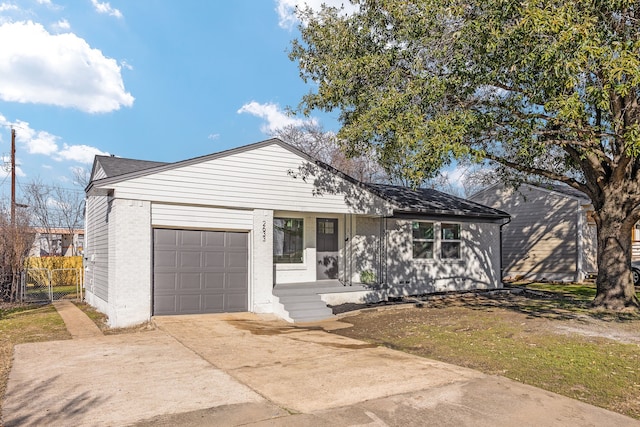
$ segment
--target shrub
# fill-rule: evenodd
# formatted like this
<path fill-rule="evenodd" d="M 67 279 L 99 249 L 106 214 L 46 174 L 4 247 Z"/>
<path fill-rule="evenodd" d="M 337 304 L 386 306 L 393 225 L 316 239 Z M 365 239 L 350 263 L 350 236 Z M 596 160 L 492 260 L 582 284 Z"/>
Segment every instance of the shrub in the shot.
<path fill-rule="evenodd" d="M 376 279 L 376 273 L 370 270 L 362 270 L 360 274 L 360 282 L 366 284 L 371 284 L 375 283 Z"/>
<path fill-rule="evenodd" d="M 37 277 L 40 283 L 48 282 L 44 269 L 52 270 L 52 280 L 54 285 L 76 285 L 78 278 L 78 270 L 80 273 L 80 280 L 82 284 L 83 267 L 81 256 L 65 257 L 31 257 L 26 259 L 25 266 L 28 270 L 36 270 L 30 272 L 30 275 Z"/>

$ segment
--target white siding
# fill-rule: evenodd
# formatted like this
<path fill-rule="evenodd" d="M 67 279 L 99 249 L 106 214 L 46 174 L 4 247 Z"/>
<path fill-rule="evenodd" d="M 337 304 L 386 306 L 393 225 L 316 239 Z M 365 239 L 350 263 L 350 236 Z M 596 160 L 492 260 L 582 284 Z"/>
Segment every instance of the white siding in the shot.
<path fill-rule="evenodd" d="M 461 222 L 461 260 L 442 260 L 439 255 L 440 239 L 435 237 L 434 259 L 413 259 L 412 246 L 412 220 L 386 220 L 386 250 L 380 246 L 380 218 L 357 217 L 356 234 L 352 237 L 353 253 L 353 268 L 351 278 L 353 282 L 359 282 L 361 271 L 369 270 L 376 273 L 376 281 L 387 283 L 389 296 L 414 295 L 444 291 L 475 289 L 501 288 L 500 274 L 499 239 L 500 224 L 491 223 L 475 223 Z M 431 219 L 435 227 L 435 233 L 439 236 L 442 222 L 438 219 Z M 380 250 L 386 253 L 386 257 L 381 263 Z"/>
<path fill-rule="evenodd" d="M 93 175 L 91 178 L 91 180 L 96 180 L 106 178 L 107 176 L 104 170 L 100 164 L 97 164 Z"/>
<path fill-rule="evenodd" d="M 347 213 L 352 212 L 375 213 L 389 213 L 389 206 L 379 198 L 330 172 L 309 163 L 290 151 L 274 143 L 274 144 L 240 152 L 234 154 L 131 179 L 111 185 L 117 198 L 149 200 L 153 202 L 253 209 L 283 210 L 305 212 Z M 302 177 L 301 170 L 313 173 Z"/>
<path fill-rule="evenodd" d="M 413 295 L 445 291 L 501 288 L 501 281 L 499 275 L 500 264 L 499 247 L 499 224 L 489 223 L 461 223 L 461 259 L 457 260 L 440 259 L 439 240 L 441 222 L 437 219 L 432 221 L 435 225 L 435 259 L 413 259 L 412 246 L 412 220 L 389 220 L 387 227 L 387 281 L 390 296 Z"/>
<path fill-rule="evenodd" d="M 238 230 L 251 230 L 253 226 L 253 211 L 247 210 L 238 210 L 197 206 L 173 205 L 152 203 L 152 225 L 156 227 L 169 227 L 178 228 L 201 229 Z"/>
<path fill-rule="evenodd" d="M 109 240 L 108 238 L 109 204 L 107 196 L 92 196 L 87 198 L 86 212 L 86 224 L 87 234 L 85 244 L 84 255 L 87 262 L 87 269 L 85 273 L 85 286 L 89 298 L 97 297 L 105 301 L 109 301 L 108 282 L 108 248 Z"/>
<path fill-rule="evenodd" d="M 349 267 L 351 280 L 356 283 L 361 282 L 360 275 L 363 271 L 369 271 L 375 274 L 377 282 L 384 280 L 384 273 L 382 269 L 380 254 L 381 249 L 381 223 L 382 219 L 373 217 L 356 217 L 355 232 L 350 241 L 352 246 L 351 257 L 352 261 Z"/>

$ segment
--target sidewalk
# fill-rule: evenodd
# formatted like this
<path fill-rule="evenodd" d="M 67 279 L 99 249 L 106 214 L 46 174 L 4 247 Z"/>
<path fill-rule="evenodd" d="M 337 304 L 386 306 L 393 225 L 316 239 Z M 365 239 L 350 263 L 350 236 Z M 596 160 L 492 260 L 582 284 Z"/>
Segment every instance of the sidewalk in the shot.
<path fill-rule="evenodd" d="M 91 319 L 74 304 L 70 301 L 66 300 L 58 300 L 52 303 L 63 320 L 67 328 L 73 339 L 79 339 L 103 336 L 102 332 Z"/>

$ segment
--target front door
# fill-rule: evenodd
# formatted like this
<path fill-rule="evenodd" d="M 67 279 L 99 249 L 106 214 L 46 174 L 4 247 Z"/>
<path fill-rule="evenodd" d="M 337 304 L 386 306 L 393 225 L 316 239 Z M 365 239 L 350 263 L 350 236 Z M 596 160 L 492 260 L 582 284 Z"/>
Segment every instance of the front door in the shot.
<path fill-rule="evenodd" d="M 317 218 L 316 225 L 316 238 L 317 280 L 334 279 L 338 279 L 338 220 L 330 218 Z"/>

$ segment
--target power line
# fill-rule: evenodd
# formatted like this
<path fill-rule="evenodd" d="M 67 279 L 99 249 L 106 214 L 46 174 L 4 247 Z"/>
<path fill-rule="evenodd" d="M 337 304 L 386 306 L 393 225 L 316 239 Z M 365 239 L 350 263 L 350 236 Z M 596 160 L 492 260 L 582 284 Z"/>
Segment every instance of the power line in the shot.
<path fill-rule="evenodd" d="M 73 188 L 64 187 L 53 185 L 38 183 L 38 186 L 41 187 L 46 188 L 50 190 L 63 190 L 76 193 L 85 194 L 84 190 L 77 189 Z M 29 185 L 30 186 L 34 182 L 30 183 L 19 183 L 18 186 L 25 192 Z"/>
<path fill-rule="evenodd" d="M 4 185 L 6 181 L 10 175 L 11 174 L 7 174 L 2 181 L 1 183 L 0 181 L 0 186 Z"/>

